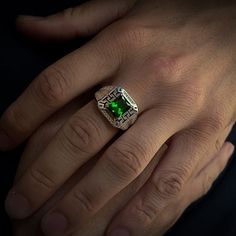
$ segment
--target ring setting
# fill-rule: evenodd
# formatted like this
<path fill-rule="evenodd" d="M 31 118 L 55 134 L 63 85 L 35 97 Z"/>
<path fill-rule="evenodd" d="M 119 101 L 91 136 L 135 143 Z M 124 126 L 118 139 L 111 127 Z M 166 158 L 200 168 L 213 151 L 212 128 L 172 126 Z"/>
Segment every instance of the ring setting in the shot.
<path fill-rule="evenodd" d="M 95 93 L 95 97 L 97 101 L 98 108 L 111 124 L 113 126 L 120 129 L 125 130 L 129 128 L 136 120 L 138 116 L 138 107 L 134 100 L 131 97 L 127 92 L 126 90 L 118 86 L 105 86 L 99 90 Z"/>

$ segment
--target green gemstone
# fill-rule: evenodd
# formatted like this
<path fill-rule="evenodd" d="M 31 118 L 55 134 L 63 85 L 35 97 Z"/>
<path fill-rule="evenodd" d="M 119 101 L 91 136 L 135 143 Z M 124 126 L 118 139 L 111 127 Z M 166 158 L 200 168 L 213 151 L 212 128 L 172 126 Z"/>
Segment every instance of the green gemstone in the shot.
<path fill-rule="evenodd" d="M 127 101 L 123 98 L 121 97 L 123 96 L 119 96 L 117 99 L 109 103 L 108 106 L 109 111 L 117 118 L 119 118 L 123 116 L 125 112 L 127 112 L 130 108 L 130 107 Z"/>

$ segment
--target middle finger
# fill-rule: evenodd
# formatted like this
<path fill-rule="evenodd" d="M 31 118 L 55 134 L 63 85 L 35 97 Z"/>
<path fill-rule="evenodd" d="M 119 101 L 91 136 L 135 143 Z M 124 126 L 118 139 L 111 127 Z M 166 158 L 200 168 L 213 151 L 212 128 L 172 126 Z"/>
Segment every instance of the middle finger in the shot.
<path fill-rule="evenodd" d="M 159 149 L 168 138 L 182 126 L 183 122 L 176 118 L 170 116 L 167 107 L 158 110 L 154 109 L 142 114 L 134 125 L 115 142 L 109 147 L 93 169 L 83 178 L 56 207 L 53 211 L 46 215 L 42 221 L 42 226 L 43 230 L 46 235 L 69 235 L 75 226 L 86 224 L 87 221 L 94 215 L 114 196 L 134 180 L 145 168 Z M 58 222 L 65 226 L 62 233 L 57 231 Z M 158 120 L 152 117 L 157 117 L 158 113 Z"/>

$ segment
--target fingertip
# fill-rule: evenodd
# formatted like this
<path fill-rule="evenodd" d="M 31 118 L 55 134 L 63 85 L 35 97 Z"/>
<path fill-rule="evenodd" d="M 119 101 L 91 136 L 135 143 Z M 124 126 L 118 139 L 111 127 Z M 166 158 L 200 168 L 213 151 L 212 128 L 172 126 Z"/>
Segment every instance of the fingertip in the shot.
<path fill-rule="evenodd" d="M 26 218 L 32 214 L 32 210 L 29 201 L 22 195 L 13 190 L 11 190 L 8 194 L 6 199 L 5 202 L 5 210 L 8 215 L 11 219 L 21 220 Z"/>
<path fill-rule="evenodd" d="M 235 148 L 235 147 L 232 143 L 228 143 L 228 148 L 229 156 L 232 156 L 234 152 Z"/>
<path fill-rule="evenodd" d="M 225 148 L 226 153 L 227 151 L 227 156 L 230 157 L 231 157 L 234 152 L 235 148 L 234 144 L 233 144 L 230 142 L 225 142 L 224 146 Z"/>
<path fill-rule="evenodd" d="M 69 225 L 67 218 L 61 213 L 59 212 L 54 212 L 52 213 L 47 214 L 42 218 L 41 223 L 41 229 L 45 236 L 52 236 L 50 235 L 60 236 L 65 235 L 65 233 Z"/>

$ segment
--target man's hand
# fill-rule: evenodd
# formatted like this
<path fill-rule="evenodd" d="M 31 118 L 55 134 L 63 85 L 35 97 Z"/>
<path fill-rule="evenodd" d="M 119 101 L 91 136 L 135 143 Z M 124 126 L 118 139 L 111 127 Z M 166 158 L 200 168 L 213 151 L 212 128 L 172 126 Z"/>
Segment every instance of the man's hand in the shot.
<path fill-rule="evenodd" d="M 218 153 L 236 118 L 236 105 L 235 56 L 236 52 L 235 37 L 235 5 L 226 4 L 225 6 L 199 1 L 146 1 L 131 2 L 123 13 L 123 17 L 108 26 L 87 44 L 49 67 L 36 79 L 16 102 L 4 113 L 0 124 L 2 132 L 0 140 L 2 148 L 9 148 L 21 142 L 31 135 L 42 122 L 73 99 L 96 85 L 110 84 L 123 86 L 134 98 L 140 109 L 140 115 L 136 123 L 123 134 L 118 137 L 118 131 L 107 122 L 97 109 L 94 99 L 90 101 L 67 120 L 43 151 L 16 183 L 11 192 L 6 203 L 8 213 L 14 218 L 22 219 L 29 216 L 38 209 L 83 165 L 113 140 L 111 144 L 99 159 L 93 169 L 44 217 L 42 226 L 45 232 L 50 232 L 53 220 L 63 219 L 67 224 L 66 232 L 71 232 L 75 228 L 85 224 L 114 197 L 140 175 L 163 144 L 171 137 L 169 150 L 164 159 L 150 178 L 121 214 L 126 216 L 139 211 L 144 214 L 137 214 L 127 227 L 131 234 L 138 235 L 144 232 L 137 227 L 142 225 L 137 223 L 142 221 L 150 225 L 158 212 L 161 200 L 171 202 L 182 195 L 192 177 L 199 172 L 198 165 Z M 65 13 L 46 19 L 23 21 L 27 32 L 44 31 L 48 38 L 57 38 L 62 31 L 67 35 L 66 39 L 79 35 L 67 32 L 71 25 L 80 20 L 81 14 L 76 14 L 77 10 L 70 10 Z M 112 226 L 125 226 L 127 218 L 122 217 L 123 222 Z M 60 29 L 52 26 L 57 22 L 61 25 Z M 78 29 L 76 25 L 70 29 L 75 33 Z M 153 212 L 147 220 L 145 212 Z M 115 17 L 111 17 L 106 22 L 114 21 Z M 105 27 L 103 22 L 97 29 Z M 193 174 L 193 168 L 198 172 Z M 8 138 L 4 139 L 4 132 Z"/>
<path fill-rule="evenodd" d="M 229 143 L 225 143 L 221 150 L 217 154 L 216 156 L 207 158 L 207 160 L 211 160 L 208 165 L 208 167 L 204 167 L 202 172 L 194 180 L 189 182 L 188 186 L 181 195 L 181 197 L 173 199 L 170 205 L 168 199 L 160 201 L 158 209 L 155 209 L 158 215 L 151 225 L 143 225 L 141 229 L 137 225 L 133 225 L 141 232 L 140 235 L 160 235 L 166 232 L 179 217 L 188 205 L 207 192 L 216 177 L 224 167 L 232 151 L 233 146 Z M 130 184 L 114 198 L 96 215 L 91 218 L 88 224 L 84 225 L 75 226 L 73 236 L 104 236 L 113 218 L 116 219 L 115 224 L 123 218 L 117 214 L 135 195 L 144 185 L 165 153 L 167 147 L 165 144 L 160 151 L 155 156 L 148 166 L 137 179 Z M 17 182 L 34 160 L 37 159 L 53 137 L 67 119 L 77 110 L 79 105 L 83 106 L 81 98 L 69 105 L 51 118 L 33 135 L 28 143 L 21 160 L 15 181 Z M 15 221 L 14 232 L 14 236 L 43 236 L 40 226 L 41 219 L 49 210 L 55 206 L 65 194 L 92 169 L 101 154 L 99 154 L 83 167 L 79 169 L 75 175 L 68 181 L 60 189 L 47 203 L 32 216 L 26 220 L 20 221 Z M 130 220 L 133 215 L 126 211 L 125 222 L 136 224 Z M 203 162 L 199 164 L 199 168 L 203 167 L 203 163 L 206 163 L 206 160 L 202 160 Z M 133 220 L 139 215 L 143 213 L 138 211 Z M 148 210 L 146 214 L 151 214 L 154 212 Z M 60 225 L 53 225 L 59 230 Z"/>
<path fill-rule="evenodd" d="M 81 227 L 76 227 L 75 235 L 92 236 L 100 236 L 104 235 L 108 224 L 118 211 L 135 195 L 148 179 L 163 155 L 167 147 L 165 144 L 160 151 L 155 156 L 143 173 L 112 200 L 95 216 L 91 218 L 89 223 Z M 15 182 L 17 182 L 33 161 L 37 159 L 53 137 L 63 124 L 78 108 L 83 106 L 86 102 L 87 98 L 80 98 L 68 105 L 51 118 L 38 129 L 30 139 L 21 159 L 16 175 Z M 96 156 L 88 163 L 84 167 L 79 169 L 75 175 L 61 187 L 59 191 L 40 209 L 32 216 L 26 220 L 14 222 L 14 236 L 41 236 L 43 235 L 40 229 L 40 222 L 43 215 L 49 210 L 54 207 L 59 200 L 79 181 L 92 169 L 101 154 L 101 153 Z"/>

